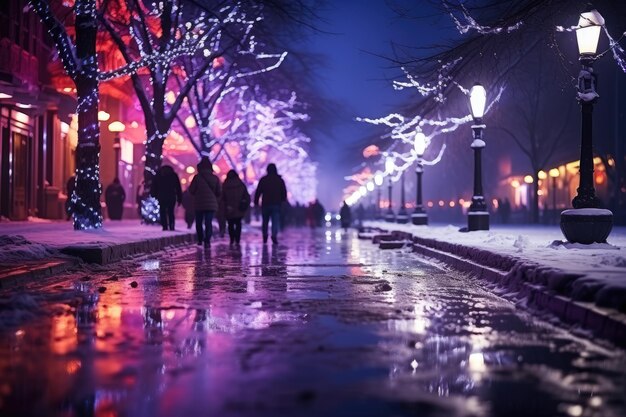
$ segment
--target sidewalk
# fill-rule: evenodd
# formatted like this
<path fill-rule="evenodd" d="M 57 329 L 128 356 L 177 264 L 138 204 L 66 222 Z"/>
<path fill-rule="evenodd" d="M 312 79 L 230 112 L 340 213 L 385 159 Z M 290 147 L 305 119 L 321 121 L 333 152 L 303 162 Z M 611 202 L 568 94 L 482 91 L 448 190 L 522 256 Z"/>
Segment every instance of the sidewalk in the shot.
<path fill-rule="evenodd" d="M 564 238 L 558 226 L 538 226 L 524 225 L 516 226 L 494 225 L 490 231 L 459 233 L 459 227 L 450 225 L 415 226 L 411 224 L 397 224 L 380 221 L 367 221 L 365 226 L 396 233 L 396 237 L 411 240 L 414 251 L 447 263 L 454 267 L 494 282 L 523 299 L 527 304 L 550 310 L 565 321 L 578 324 L 608 338 L 626 343 L 626 228 L 614 227 L 607 244 L 581 245 L 565 243 Z M 389 242 L 381 242 L 381 247 L 389 247 Z"/>
<path fill-rule="evenodd" d="M 125 257 L 158 251 L 170 246 L 195 242 L 195 232 L 185 229 L 183 220 L 178 222 L 179 231 L 163 231 L 159 225 L 151 226 L 138 224 L 138 220 L 125 220 L 123 221 L 105 221 L 103 228 L 99 230 L 73 231 L 71 222 L 55 221 L 0 222 L 0 288 L 20 279 L 31 279 L 59 272 L 82 261 L 91 263 L 106 264 L 118 261 Z"/>

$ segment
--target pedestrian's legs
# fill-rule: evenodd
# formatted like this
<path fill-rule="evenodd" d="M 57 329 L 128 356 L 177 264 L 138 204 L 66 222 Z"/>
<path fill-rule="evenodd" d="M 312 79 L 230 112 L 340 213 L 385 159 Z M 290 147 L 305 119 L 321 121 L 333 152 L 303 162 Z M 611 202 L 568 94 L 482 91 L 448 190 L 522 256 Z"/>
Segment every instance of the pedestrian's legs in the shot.
<path fill-rule="evenodd" d="M 172 204 L 168 204 L 167 209 L 169 228 L 169 230 L 175 230 L 175 214 L 174 216 L 175 208 L 175 203 L 170 203 Z"/>
<path fill-rule="evenodd" d="M 262 228 L 263 242 L 265 243 L 267 242 L 268 234 L 268 226 L 270 218 L 271 212 L 271 207 L 262 207 Z"/>
<path fill-rule="evenodd" d="M 234 221 L 235 242 L 239 245 L 241 237 L 242 225 L 242 218 L 235 218 Z"/>
<path fill-rule="evenodd" d="M 278 232 L 280 228 L 280 206 L 273 206 L 272 209 L 271 213 L 272 231 L 272 240 L 275 241 L 277 237 Z"/>
<path fill-rule="evenodd" d="M 204 240 L 205 246 L 209 246 L 210 244 L 211 239 L 212 235 L 212 220 L 215 212 L 213 211 L 202 211 L 205 224 L 205 231 Z"/>
<path fill-rule="evenodd" d="M 236 219 L 232 218 L 230 219 L 228 219 L 228 232 L 230 240 L 230 244 L 232 245 L 235 241 L 236 234 L 235 229 L 235 227 Z"/>
<path fill-rule="evenodd" d="M 198 244 L 202 244 L 204 239 L 203 222 L 203 212 L 201 211 L 196 211 L 195 214 L 196 218 L 195 225 L 196 223 L 197 242 Z"/>
<path fill-rule="evenodd" d="M 159 206 L 159 211 L 160 221 L 163 230 L 168 230 L 168 220 L 167 211 L 166 207 L 164 203 L 160 203 Z"/>

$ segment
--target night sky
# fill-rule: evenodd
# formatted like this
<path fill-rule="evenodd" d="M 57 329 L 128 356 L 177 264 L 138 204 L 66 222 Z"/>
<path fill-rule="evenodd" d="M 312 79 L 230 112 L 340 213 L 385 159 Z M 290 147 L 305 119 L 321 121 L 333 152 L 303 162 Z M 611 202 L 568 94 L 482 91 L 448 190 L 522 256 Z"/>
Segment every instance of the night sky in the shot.
<path fill-rule="evenodd" d="M 388 2 L 381 0 L 336 0 L 330 2 L 326 9 L 319 13 L 325 21 L 319 26 L 325 33 L 314 33 L 305 48 L 314 53 L 322 55 L 325 59 L 316 80 L 323 95 L 337 104 L 341 111 L 336 113 L 327 121 L 312 120 L 312 123 L 328 123 L 332 133 L 313 136 L 314 159 L 319 162 L 319 181 L 318 194 L 321 202 L 333 210 L 341 202 L 342 190 L 346 183 L 343 179 L 360 161 L 360 151 L 385 131 L 369 125 L 355 121 L 355 117 L 379 117 L 391 112 L 401 110 L 415 96 L 411 91 L 393 91 L 390 80 L 401 75 L 401 70 L 392 62 L 384 57 L 392 57 L 392 43 L 411 46 L 426 46 L 453 34 L 451 23 L 443 16 L 415 19 L 404 18 L 391 8 Z M 422 16 L 431 15 L 424 7 L 417 12 Z"/>
<path fill-rule="evenodd" d="M 348 184 L 342 177 L 352 174 L 362 161 L 361 150 L 389 131 L 384 128 L 355 121 L 356 117 L 381 117 L 393 112 L 414 116 L 407 108 L 420 98 L 411 90 L 395 91 L 390 83 L 392 79 L 402 78 L 401 68 L 385 57 L 393 57 L 393 45 L 419 48 L 448 44 L 459 37 L 450 18 L 424 1 L 419 4 L 406 0 L 337 0 L 328 2 L 326 9 L 318 12 L 324 21 L 318 26 L 326 33 L 313 33 L 302 51 L 322 55 L 322 60 L 316 82 L 323 97 L 340 109 L 324 119 L 312 119 L 312 124 L 323 124 L 321 131 L 312 135 L 313 159 L 319 163 L 318 197 L 328 210 L 336 210 L 341 202 L 343 188 Z M 564 112 L 571 105 L 572 117 L 564 134 L 565 139 L 548 164 L 552 166 L 577 159 L 579 155 L 579 118 L 575 98 L 574 80 L 578 73 L 574 35 L 560 34 L 556 38 L 571 64 L 566 68 L 561 68 L 555 52 L 544 45 L 549 54 L 544 75 L 539 74 L 529 58 L 520 64 L 520 69 L 531 77 L 547 77 L 543 83 L 548 86 L 542 98 L 546 108 Z M 484 177 L 487 196 L 494 199 L 493 191 L 501 173 L 497 169 L 505 159 L 511 164 L 514 173 L 527 174 L 531 172 L 530 163 L 511 139 L 504 135 L 499 126 L 516 127 L 520 120 L 517 90 L 527 86 L 510 84 L 500 102 L 486 118 L 487 123 Z M 430 167 L 424 179 L 424 192 L 427 199 L 469 198 L 471 194 L 472 155 L 470 150 L 471 132 L 469 127 L 437 138 L 449 146 L 440 164 Z M 608 56 L 597 64 L 601 80 L 599 91 L 601 99 L 596 106 L 594 148 L 600 152 L 612 152 L 620 133 L 613 126 L 620 108 L 626 107 L 626 96 L 618 91 L 626 91 L 624 76 Z M 439 106 L 437 111 L 442 115 L 462 116 L 468 105 L 457 97 Z M 543 117 L 541 128 L 546 132 L 553 128 L 550 117 Z M 407 176 L 407 190 L 413 190 L 413 175 Z M 565 16 L 562 24 L 575 23 L 575 17 Z M 489 79 L 485 78 L 480 81 L 487 86 L 489 99 Z M 404 16 L 397 13 L 399 9 L 409 10 Z M 429 53 L 414 49 L 411 54 Z M 442 144 L 438 142 L 432 145 L 434 150 Z M 490 66 L 486 57 L 485 68 Z"/>

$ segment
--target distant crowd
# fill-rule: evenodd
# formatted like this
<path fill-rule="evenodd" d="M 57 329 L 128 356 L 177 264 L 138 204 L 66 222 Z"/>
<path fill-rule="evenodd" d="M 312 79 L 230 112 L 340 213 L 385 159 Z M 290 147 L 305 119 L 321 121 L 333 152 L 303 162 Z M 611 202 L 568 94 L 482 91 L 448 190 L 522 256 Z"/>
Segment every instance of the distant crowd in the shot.
<path fill-rule="evenodd" d="M 308 205 L 296 204 L 292 205 L 288 202 L 286 185 L 273 163 L 268 164 L 266 175 L 260 179 L 254 194 L 254 207 L 251 208 L 252 199 L 246 186 L 234 169 L 228 172 L 223 184 L 214 173 L 212 164 L 207 157 L 203 157 L 197 165 L 197 171 L 187 189 L 183 192 L 179 176 L 171 166 L 165 165 L 158 170 L 150 188 L 150 196 L 155 198 L 159 204 L 159 221 L 164 231 L 175 230 L 176 223 L 175 210 L 176 206 L 183 206 L 185 225 L 190 229 L 195 224 L 198 245 L 210 247 L 213 234 L 212 221 L 217 220 L 219 235 L 223 237 L 228 232 L 231 246 L 236 247 L 240 245 L 242 222 L 250 222 L 253 217 L 257 219 L 261 218 L 263 243 L 267 243 L 270 238 L 273 244 L 277 244 L 279 231 L 288 226 L 301 227 L 322 227 L 325 223 L 326 211 L 318 199 Z M 105 200 L 108 216 L 112 220 L 122 220 L 126 192 L 117 177 L 105 190 Z M 142 219 L 142 201 L 146 196 L 142 188 L 137 190 L 138 214 Z M 73 176 L 67 183 L 68 195 L 72 195 L 75 182 Z M 71 214 L 68 202 L 68 219 Z"/>

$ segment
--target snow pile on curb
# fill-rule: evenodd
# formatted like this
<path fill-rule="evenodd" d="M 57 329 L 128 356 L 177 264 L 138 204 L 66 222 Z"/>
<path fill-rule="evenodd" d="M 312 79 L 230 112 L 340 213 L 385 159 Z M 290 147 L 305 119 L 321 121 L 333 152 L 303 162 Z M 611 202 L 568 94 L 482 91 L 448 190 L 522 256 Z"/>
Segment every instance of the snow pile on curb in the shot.
<path fill-rule="evenodd" d="M 59 251 L 44 244 L 32 242 L 20 235 L 0 235 L 0 264 L 12 264 L 35 260 L 54 258 L 62 257 Z"/>
<path fill-rule="evenodd" d="M 516 287 L 523 282 L 543 286 L 577 301 L 595 302 L 598 306 L 613 308 L 626 313 L 626 229 L 616 227 L 609 238 L 609 244 L 579 245 L 562 242 L 563 237 L 557 226 L 550 227 L 528 226 L 496 226 L 490 231 L 460 233 L 458 228 L 453 226 L 420 226 L 397 224 L 382 222 L 366 222 L 366 226 L 395 231 L 400 231 L 412 234 L 416 242 L 427 246 L 465 258 L 482 265 L 508 272 L 504 285 Z"/>

